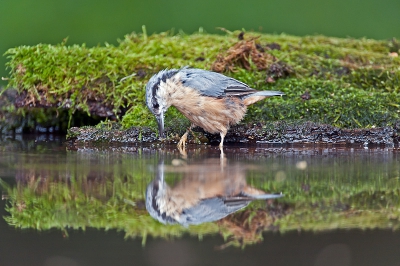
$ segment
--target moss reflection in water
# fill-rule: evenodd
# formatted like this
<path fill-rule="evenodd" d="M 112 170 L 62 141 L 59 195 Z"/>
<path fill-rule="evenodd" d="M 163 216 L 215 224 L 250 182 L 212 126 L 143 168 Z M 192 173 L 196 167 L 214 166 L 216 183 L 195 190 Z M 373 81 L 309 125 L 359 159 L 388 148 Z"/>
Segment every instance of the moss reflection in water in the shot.
<path fill-rule="evenodd" d="M 310 164 L 304 168 L 304 164 L 295 164 L 302 156 L 282 158 L 290 164 L 284 170 L 278 162 L 281 158 L 277 157 L 270 158 L 271 165 L 267 174 L 256 167 L 251 168 L 247 171 L 248 183 L 262 190 L 272 192 L 282 191 L 286 197 L 273 201 L 255 201 L 247 208 L 214 223 L 207 223 L 187 228 L 177 225 L 164 226 L 150 217 L 144 207 L 144 190 L 155 174 L 146 168 L 151 162 L 142 159 L 126 167 L 111 166 L 108 172 L 99 166 L 98 172 L 91 170 L 68 169 L 69 176 L 62 176 L 59 170 L 43 171 L 43 165 L 33 165 L 18 170 L 19 180 L 16 186 L 12 186 L 1 180 L 1 184 L 8 195 L 9 201 L 6 209 L 10 214 L 3 218 L 11 225 L 20 228 L 30 228 L 41 230 L 57 228 L 67 235 L 69 228 L 84 230 L 88 227 L 109 230 L 124 231 L 126 238 L 142 237 L 144 245 L 148 236 L 153 237 L 173 238 L 188 234 L 201 238 L 208 234 L 221 234 L 227 243 L 221 247 L 232 245 L 242 246 L 262 241 L 262 233 L 271 230 L 283 233 L 294 230 L 306 230 L 321 231 L 342 228 L 387 228 L 398 229 L 400 210 L 399 202 L 400 186 L 398 173 L 399 169 L 395 162 L 377 165 L 342 159 L 340 167 L 334 163 L 321 167 L 323 163 L 319 162 L 317 167 Z M 178 173 L 165 173 L 168 183 L 183 176 Z M 344 167 L 344 161 L 352 165 L 351 169 Z"/>

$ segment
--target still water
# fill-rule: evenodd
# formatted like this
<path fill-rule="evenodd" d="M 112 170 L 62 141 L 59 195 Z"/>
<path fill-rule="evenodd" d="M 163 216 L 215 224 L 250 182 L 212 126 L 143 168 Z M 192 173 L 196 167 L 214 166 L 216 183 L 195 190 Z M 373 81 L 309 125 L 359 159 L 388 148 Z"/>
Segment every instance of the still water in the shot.
<path fill-rule="evenodd" d="M 2 138 L 0 142 L 1 215 L 0 226 L 0 265 L 262 265 L 400 265 L 400 235 L 399 231 L 400 207 L 400 155 L 398 149 L 380 147 L 346 146 L 225 146 L 223 154 L 215 146 L 189 146 L 185 153 L 180 152 L 173 146 L 69 146 L 61 136 L 45 136 Z"/>

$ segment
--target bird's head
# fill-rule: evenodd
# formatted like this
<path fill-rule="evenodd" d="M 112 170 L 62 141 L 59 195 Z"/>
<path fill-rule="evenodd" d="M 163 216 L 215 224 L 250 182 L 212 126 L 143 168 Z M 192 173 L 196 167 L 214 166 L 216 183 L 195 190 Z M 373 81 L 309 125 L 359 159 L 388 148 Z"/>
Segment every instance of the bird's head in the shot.
<path fill-rule="evenodd" d="M 163 86 L 166 82 L 174 76 L 179 70 L 174 69 L 169 70 L 163 70 L 151 77 L 146 86 L 146 104 L 150 111 L 153 113 L 157 120 L 159 132 L 159 137 L 164 139 L 164 115 L 166 111 L 169 107 L 168 95 Z"/>

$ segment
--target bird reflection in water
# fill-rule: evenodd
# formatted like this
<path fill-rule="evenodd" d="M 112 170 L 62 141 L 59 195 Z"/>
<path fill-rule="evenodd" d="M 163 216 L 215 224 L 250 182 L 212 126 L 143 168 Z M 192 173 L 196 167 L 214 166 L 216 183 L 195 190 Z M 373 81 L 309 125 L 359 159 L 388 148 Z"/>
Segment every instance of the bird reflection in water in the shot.
<path fill-rule="evenodd" d="M 223 166 L 211 160 L 208 160 L 200 165 L 183 165 L 178 167 L 166 166 L 161 162 L 158 166 L 156 177 L 148 186 L 146 192 L 146 208 L 152 217 L 164 224 L 180 224 L 184 226 L 193 225 L 219 220 L 245 207 L 253 200 L 262 200 L 278 198 L 284 196 L 280 193 L 276 194 L 268 194 L 262 191 L 247 185 L 245 175 L 245 168 L 239 165 L 229 166 Z M 184 173 L 184 178 L 171 188 L 165 181 L 164 176 L 165 172 Z"/>

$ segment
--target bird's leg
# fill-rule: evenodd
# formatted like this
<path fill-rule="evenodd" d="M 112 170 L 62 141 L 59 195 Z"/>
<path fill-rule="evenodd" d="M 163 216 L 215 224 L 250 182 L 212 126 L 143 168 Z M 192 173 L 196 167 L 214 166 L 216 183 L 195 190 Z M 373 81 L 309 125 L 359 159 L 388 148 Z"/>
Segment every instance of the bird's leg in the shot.
<path fill-rule="evenodd" d="M 222 132 L 220 133 L 221 139 L 221 143 L 220 141 L 219 147 L 222 152 L 223 148 L 223 144 L 226 133 L 227 132 Z"/>
<path fill-rule="evenodd" d="M 180 150 L 185 148 L 188 135 L 189 131 L 191 132 L 191 130 L 194 125 L 192 123 L 191 125 L 184 134 L 181 138 L 177 145 Z"/>
<path fill-rule="evenodd" d="M 224 138 L 226 134 L 226 132 L 222 132 L 220 133 L 221 137 L 221 141 L 219 145 L 220 153 L 220 162 L 221 172 L 223 172 L 224 168 L 226 165 L 226 160 L 225 155 L 223 149 L 223 144 Z"/>
<path fill-rule="evenodd" d="M 224 172 L 224 168 L 226 167 L 227 162 L 227 158 L 226 158 L 224 153 L 223 148 L 220 148 L 220 167 L 221 173 Z"/>

